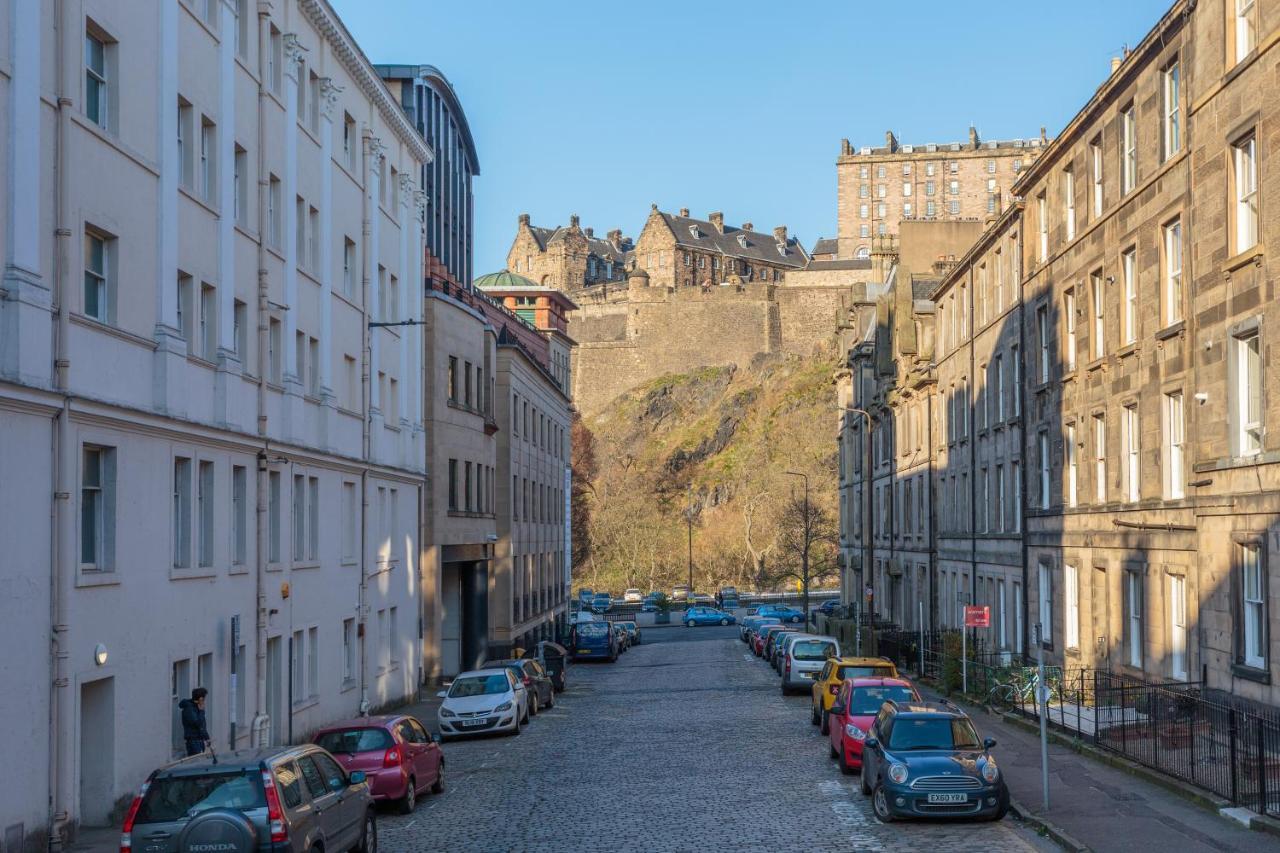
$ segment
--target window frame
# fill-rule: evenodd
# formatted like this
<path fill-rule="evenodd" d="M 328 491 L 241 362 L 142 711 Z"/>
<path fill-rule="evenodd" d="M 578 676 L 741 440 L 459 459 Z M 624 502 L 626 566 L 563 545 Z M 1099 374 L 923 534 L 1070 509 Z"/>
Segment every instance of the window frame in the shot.
<path fill-rule="evenodd" d="M 1182 142 L 1181 82 L 1181 70 L 1179 58 L 1175 56 L 1161 71 L 1161 144 L 1162 162 L 1168 161 L 1181 150 Z"/>
<path fill-rule="evenodd" d="M 1270 672 L 1269 587 L 1265 541 L 1259 536 L 1244 536 L 1237 539 L 1235 551 L 1237 571 L 1233 573 L 1235 590 L 1234 599 L 1236 647 L 1236 664 L 1253 670 Z M 1250 565 L 1253 565 L 1254 584 L 1250 583 Z M 1253 641 L 1257 641 L 1257 647 L 1252 646 Z"/>
<path fill-rule="evenodd" d="M 1257 129 L 1251 128 L 1231 142 L 1231 190 L 1232 196 L 1230 228 L 1232 255 L 1238 255 L 1255 248 L 1259 241 L 1260 206 L 1258 176 Z"/>
<path fill-rule="evenodd" d="M 1138 179 L 1137 126 L 1136 105 L 1134 101 L 1129 101 L 1120 111 L 1121 128 L 1120 141 L 1121 145 L 1120 156 L 1121 179 L 1120 184 L 1121 197 L 1126 197 L 1136 188 Z"/>
<path fill-rule="evenodd" d="M 1184 238 L 1181 217 L 1177 216 L 1169 220 L 1161 226 L 1161 268 L 1164 324 L 1169 327 L 1183 320 L 1184 316 L 1183 302 L 1184 298 Z"/>

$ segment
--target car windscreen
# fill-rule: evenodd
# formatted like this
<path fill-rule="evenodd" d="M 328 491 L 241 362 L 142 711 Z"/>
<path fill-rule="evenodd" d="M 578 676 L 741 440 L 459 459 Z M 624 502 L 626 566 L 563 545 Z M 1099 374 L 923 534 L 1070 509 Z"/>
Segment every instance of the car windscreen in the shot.
<path fill-rule="evenodd" d="M 980 745 L 975 730 L 969 720 L 938 715 L 926 717 L 900 717 L 894 721 L 890 737 L 889 749 L 902 751 L 925 750 L 979 749 Z"/>
<path fill-rule="evenodd" d="M 866 677 L 894 677 L 896 673 L 892 667 L 887 665 L 842 665 L 837 674 L 839 679 Z"/>
<path fill-rule="evenodd" d="M 577 631 L 579 638 L 598 638 L 607 636 L 609 631 L 608 624 L 604 622 L 584 622 L 577 625 Z"/>
<path fill-rule="evenodd" d="M 464 677 L 454 681 L 449 692 L 449 698 L 460 698 L 483 695 L 492 695 L 504 693 L 511 688 L 506 674 L 495 674 L 493 675 Z"/>
<path fill-rule="evenodd" d="M 361 752 L 384 750 L 395 746 L 391 736 L 386 730 L 379 728 L 356 728 L 346 730 L 325 732 L 316 738 L 316 744 L 335 754 L 351 754 Z"/>
<path fill-rule="evenodd" d="M 616 626 L 620 628 L 624 628 L 630 631 L 636 629 L 636 623 L 629 621 L 624 621 L 615 623 Z"/>
<path fill-rule="evenodd" d="M 878 713 L 882 705 L 887 701 L 908 702 L 914 700 L 915 696 L 910 688 L 902 686 L 870 686 L 854 688 L 850 700 L 850 706 L 848 712 L 850 716 L 872 716 Z"/>
<path fill-rule="evenodd" d="M 822 661 L 835 655 L 835 647 L 832 642 L 821 640 L 808 640 L 801 639 L 793 641 L 790 652 L 793 658 L 798 661 Z"/>
<path fill-rule="evenodd" d="M 136 815 L 136 823 L 143 824 L 176 821 L 210 810 L 224 808 L 246 811 L 266 807 L 260 771 L 254 769 L 191 775 L 161 777 L 152 781 Z"/>

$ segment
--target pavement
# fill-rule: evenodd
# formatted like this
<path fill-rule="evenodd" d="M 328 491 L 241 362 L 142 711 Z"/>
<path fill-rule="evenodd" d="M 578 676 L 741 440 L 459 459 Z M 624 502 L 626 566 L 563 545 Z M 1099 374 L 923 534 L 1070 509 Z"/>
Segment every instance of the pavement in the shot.
<path fill-rule="evenodd" d="M 973 705 L 959 703 L 972 717 L 981 737 L 992 737 L 999 743 L 994 751 L 1017 809 L 1031 822 L 1045 822 L 1065 848 L 1104 851 L 1179 853 L 1199 853 L 1203 851 L 1237 851 L 1255 853 L 1280 850 L 1280 840 L 1257 831 L 1250 830 L 1159 785 L 1049 740 L 1048 753 L 1050 770 L 1049 809 L 1044 809 L 1039 733 Z M 923 692 L 936 698 L 937 692 L 922 687 Z"/>

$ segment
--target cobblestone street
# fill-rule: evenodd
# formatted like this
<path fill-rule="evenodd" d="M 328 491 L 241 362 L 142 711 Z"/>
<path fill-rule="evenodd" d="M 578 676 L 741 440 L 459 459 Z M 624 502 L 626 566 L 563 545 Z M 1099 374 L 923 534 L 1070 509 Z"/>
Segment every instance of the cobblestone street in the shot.
<path fill-rule="evenodd" d="M 809 720 L 804 696 L 781 697 L 773 671 L 747 653 L 734 628 L 646 628 L 646 642 L 623 655 L 616 664 L 582 664 L 571 667 L 569 689 L 518 736 L 446 743 L 448 790 L 442 796 L 424 797 L 414 815 L 402 816 L 387 812 L 379 818 L 383 851 L 542 851 L 620 849 L 643 851 L 688 851 L 712 849 L 824 851 L 929 850 L 1052 850 L 1057 848 L 1007 818 L 999 823 L 877 823 L 854 778 L 842 776 Z"/>

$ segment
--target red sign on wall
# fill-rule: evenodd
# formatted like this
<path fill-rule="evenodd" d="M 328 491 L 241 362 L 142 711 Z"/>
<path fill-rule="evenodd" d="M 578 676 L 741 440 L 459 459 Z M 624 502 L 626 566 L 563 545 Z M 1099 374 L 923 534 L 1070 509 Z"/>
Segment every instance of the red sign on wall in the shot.
<path fill-rule="evenodd" d="M 964 611 L 965 627 L 970 628 L 990 628 L 990 606 L 965 606 Z"/>

